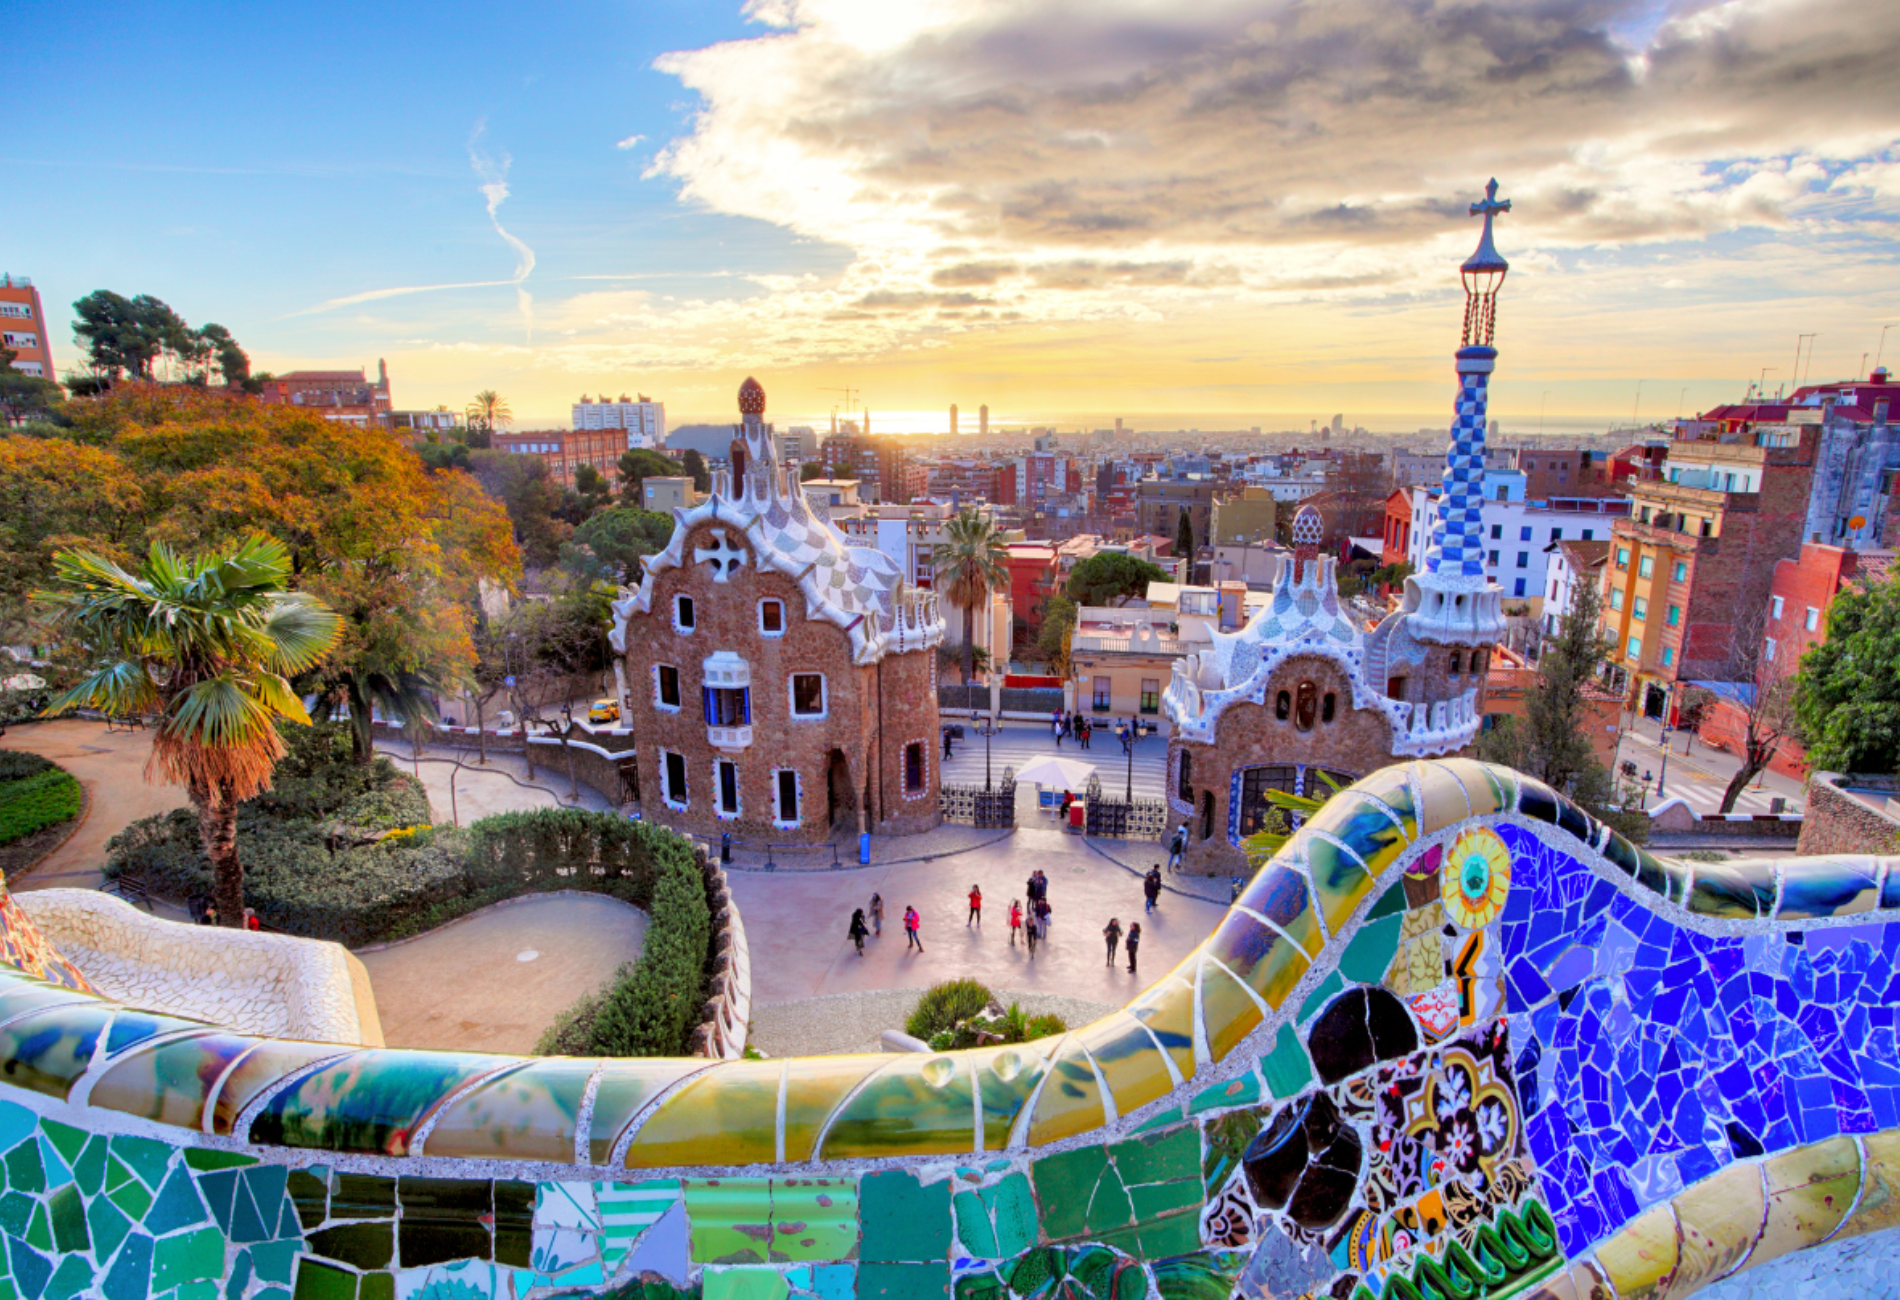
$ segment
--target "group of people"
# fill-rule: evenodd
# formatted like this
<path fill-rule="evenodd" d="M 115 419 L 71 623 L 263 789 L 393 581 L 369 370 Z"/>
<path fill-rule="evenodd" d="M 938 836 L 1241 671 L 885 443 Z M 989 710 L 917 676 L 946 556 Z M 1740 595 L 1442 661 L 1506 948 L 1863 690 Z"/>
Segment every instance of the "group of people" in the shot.
<path fill-rule="evenodd" d="M 1012 948 L 1017 944 L 1019 933 L 1032 959 L 1038 945 L 1049 938 L 1052 916 L 1047 875 L 1038 868 L 1025 881 L 1025 899 L 1012 899 L 1006 919 Z M 865 939 L 881 936 L 884 904 L 880 894 L 874 892 L 867 907 L 854 909 L 847 932 L 860 958 L 865 955 Z M 1113 967 L 1118 946 L 1126 953 L 1129 973 L 1136 973 L 1138 950 L 1142 935 L 1140 923 L 1130 923 L 1125 933 L 1118 919 L 1112 919 L 1103 932 L 1108 944 L 1108 964 Z M 922 951 L 920 914 L 913 906 L 904 907 L 903 922 L 908 950 Z M 1161 866 L 1156 863 L 1142 880 L 1147 912 L 1153 912 L 1162 889 Z M 983 895 L 980 885 L 972 882 L 967 895 L 968 909 L 966 928 L 981 927 Z"/>
<path fill-rule="evenodd" d="M 1079 714 L 1055 710 L 1051 716 L 1052 733 L 1059 748 L 1063 738 L 1074 739 L 1082 749 L 1090 749 L 1090 741 L 1095 725 L 1088 719 Z"/>

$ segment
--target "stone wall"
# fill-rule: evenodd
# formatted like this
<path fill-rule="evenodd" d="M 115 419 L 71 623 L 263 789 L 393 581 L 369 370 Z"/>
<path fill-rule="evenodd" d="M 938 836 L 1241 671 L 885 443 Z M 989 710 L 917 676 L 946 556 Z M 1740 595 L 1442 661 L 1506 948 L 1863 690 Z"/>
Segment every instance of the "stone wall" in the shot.
<path fill-rule="evenodd" d="M 1844 774 L 1818 771 L 1811 774 L 1806 790 L 1806 806 L 1797 848 L 1799 853 L 1890 853 L 1900 851 L 1900 818 L 1878 811 L 1840 787 L 1844 785 L 1900 795 L 1900 777 Z"/>
<path fill-rule="evenodd" d="M 128 1300 L 533 1300 L 613 1293 L 702 1300 L 1198 1300 L 1479 1294 L 1598 1300 L 1679 1297 L 1807 1247 L 1868 1236 L 1870 1248 L 1842 1262 L 1881 1286 L 1900 1220 L 1900 1103 L 1890 1026 L 1900 1009 L 1900 859 L 1847 856 L 1709 864 L 1663 861 L 1629 845 L 1539 783 L 1499 768 L 1452 759 L 1381 769 L 1333 799 L 1253 881 L 1207 942 L 1119 1012 L 1055 1038 L 955 1052 L 773 1060 L 577 1060 L 343 1048 L 247 1035 L 115 1006 L 78 987 L 47 984 L 58 954 L 0 905 L 0 1222 L 8 1284 L 17 1296 Z M 1791 1286 L 1815 1273 L 1782 1265 Z"/>

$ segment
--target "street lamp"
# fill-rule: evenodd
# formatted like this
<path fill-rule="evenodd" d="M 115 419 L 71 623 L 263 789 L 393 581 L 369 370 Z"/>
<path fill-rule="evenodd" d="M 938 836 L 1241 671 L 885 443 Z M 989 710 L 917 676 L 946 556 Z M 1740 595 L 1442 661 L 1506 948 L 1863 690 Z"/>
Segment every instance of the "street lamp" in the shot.
<path fill-rule="evenodd" d="M 1132 718 L 1131 722 L 1127 752 L 1127 773 L 1125 791 L 1125 802 L 1132 805 L 1132 767 L 1135 743 L 1141 738 L 1145 726 L 1139 718 Z"/>

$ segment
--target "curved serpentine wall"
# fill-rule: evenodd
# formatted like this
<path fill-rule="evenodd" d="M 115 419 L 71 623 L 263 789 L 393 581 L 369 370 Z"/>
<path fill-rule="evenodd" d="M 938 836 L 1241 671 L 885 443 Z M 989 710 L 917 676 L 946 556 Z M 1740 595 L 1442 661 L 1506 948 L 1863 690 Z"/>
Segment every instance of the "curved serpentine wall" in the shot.
<path fill-rule="evenodd" d="M 30 1300 L 481 1300 L 678 1286 L 714 1300 L 955 1296 L 957 1300 L 1220 1300 L 1242 1297 L 1676 1296 L 1801 1247 L 1878 1231 L 1877 1250 L 1900 1240 L 1900 1064 L 1894 1041 L 1900 998 L 1900 860 L 1849 857 L 1679 868 L 1632 849 L 1542 786 L 1502 769 L 1455 760 L 1386 768 L 1333 799 L 1255 880 L 1206 945 L 1122 1012 L 1053 1041 L 951 1054 L 756 1061 L 593 1061 L 374 1050 L 264 1039 L 114 1005 L 87 992 L 13 908 L 1 956 L 47 978 L 0 967 L 0 1218 L 9 1293 Z"/>

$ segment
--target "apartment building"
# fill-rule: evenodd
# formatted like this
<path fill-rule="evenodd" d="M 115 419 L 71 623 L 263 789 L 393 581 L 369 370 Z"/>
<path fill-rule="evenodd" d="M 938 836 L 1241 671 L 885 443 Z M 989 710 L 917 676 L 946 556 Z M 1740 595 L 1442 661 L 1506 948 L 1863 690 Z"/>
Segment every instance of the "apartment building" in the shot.
<path fill-rule="evenodd" d="M 1528 603 L 1531 616 L 1541 620 L 1543 599 L 1549 584 L 1549 548 L 1554 541 L 1607 539 L 1615 522 L 1629 513 L 1629 502 L 1622 497 L 1527 499 L 1527 479 L 1520 470 L 1486 472 L 1481 536 L 1485 543 L 1486 576 L 1499 585 L 1507 598 Z M 1428 524 L 1438 516 L 1438 493 L 1414 487 L 1406 557 L 1416 571 L 1422 568 L 1431 541 Z M 1391 525 L 1395 514 L 1388 504 L 1387 523 Z"/>
<path fill-rule="evenodd" d="M 371 382 L 364 369 L 332 371 L 309 370 L 288 372 L 264 381 L 258 398 L 264 403 L 288 405 L 315 410 L 328 420 L 372 427 L 390 427 L 392 406 L 386 361 L 378 360 L 378 378 Z"/>
<path fill-rule="evenodd" d="M 631 399 L 624 393 L 616 400 L 603 395 L 592 401 L 584 393 L 571 409 L 571 427 L 578 432 L 620 428 L 630 434 L 626 446 L 663 449 L 666 444 L 665 404 L 654 401 L 643 394 Z"/>
<path fill-rule="evenodd" d="M 574 487 L 578 469 L 584 465 L 593 467 L 612 481 L 616 481 L 619 457 L 629 449 L 629 431 L 610 427 L 591 430 L 537 430 L 494 433 L 491 437 L 491 448 L 513 454 L 538 456 L 548 465 L 551 475 L 566 488 Z"/>
<path fill-rule="evenodd" d="M 49 379 L 57 379 L 50 348 L 50 331 L 38 292 L 29 278 L 10 274 L 0 274 L 0 344 L 16 353 L 11 368 L 32 376 Z"/>

